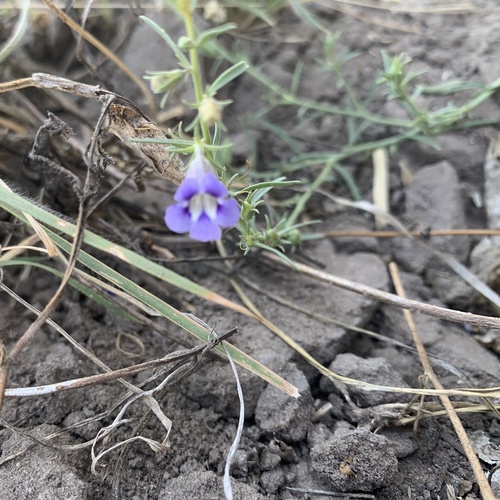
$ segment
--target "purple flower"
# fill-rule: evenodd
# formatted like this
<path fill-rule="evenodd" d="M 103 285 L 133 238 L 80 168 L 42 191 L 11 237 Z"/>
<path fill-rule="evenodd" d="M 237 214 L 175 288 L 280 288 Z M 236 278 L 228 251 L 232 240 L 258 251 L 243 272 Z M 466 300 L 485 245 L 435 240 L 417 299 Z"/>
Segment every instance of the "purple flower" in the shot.
<path fill-rule="evenodd" d="M 186 173 L 186 178 L 178 188 L 174 196 L 175 204 L 168 207 L 165 213 L 165 221 L 168 228 L 172 231 L 178 233 L 189 232 L 189 236 L 194 239 L 205 242 L 221 239 L 221 228 L 228 228 L 236 225 L 240 215 L 240 209 L 235 199 L 229 197 L 229 192 L 225 185 L 217 178 L 213 168 L 203 156 L 200 148 L 196 147 L 194 157 Z"/>

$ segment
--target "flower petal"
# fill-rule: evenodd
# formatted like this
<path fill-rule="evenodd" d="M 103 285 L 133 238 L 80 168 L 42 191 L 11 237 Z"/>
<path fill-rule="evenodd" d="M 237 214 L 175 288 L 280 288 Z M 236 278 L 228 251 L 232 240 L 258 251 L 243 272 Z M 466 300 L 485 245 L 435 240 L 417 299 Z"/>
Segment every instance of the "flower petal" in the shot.
<path fill-rule="evenodd" d="M 219 226 L 214 222 L 209 219 L 210 218 L 203 213 L 200 217 L 192 226 L 189 234 L 191 238 L 204 242 L 218 240 L 221 238 L 222 232 Z"/>
<path fill-rule="evenodd" d="M 189 178 L 195 178 L 199 179 L 207 172 L 213 172 L 213 168 L 209 162 L 204 158 L 201 148 L 197 145 L 195 148 L 194 154 L 186 172 L 186 176 Z"/>
<path fill-rule="evenodd" d="M 217 198 L 226 197 L 229 193 L 225 185 L 219 180 L 215 174 L 209 172 L 202 177 L 200 181 L 200 185 L 203 190 L 203 192 L 211 195 Z"/>
<path fill-rule="evenodd" d="M 234 226 L 238 223 L 240 215 L 240 209 L 238 204 L 234 198 L 230 198 L 219 203 L 215 220 L 216 223 L 223 228 L 228 228 Z"/>
<path fill-rule="evenodd" d="M 166 209 L 165 216 L 165 222 L 168 228 L 172 231 L 178 233 L 184 233 L 190 230 L 192 223 L 192 219 L 188 209 L 188 207 L 184 207 L 176 204 L 170 206 Z"/>
<path fill-rule="evenodd" d="M 174 196 L 174 201 L 179 202 L 187 201 L 192 197 L 200 192 L 200 184 L 198 179 L 189 177 L 185 179 L 180 185 L 177 189 Z"/>

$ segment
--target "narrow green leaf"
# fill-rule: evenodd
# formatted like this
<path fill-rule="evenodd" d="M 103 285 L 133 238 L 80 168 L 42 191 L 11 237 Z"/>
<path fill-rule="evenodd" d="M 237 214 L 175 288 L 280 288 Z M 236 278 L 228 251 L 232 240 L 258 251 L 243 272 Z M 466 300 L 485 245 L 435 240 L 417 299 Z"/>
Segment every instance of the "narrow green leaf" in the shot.
<path fill-rule="evenodd" d="M 220 75 L 216 79 L 208 88 L 207 95 L 215 95 L 219 89 L 223 87 L 236 78 L 245 72 L 250 66 L 244 61 L 240 61 L 229 68 Z"/>
<path fill-rule="evenodd" d="M 174 53 L 182 67 L 188 69 L 191 67 L 189 60 L 187 58 L 177 45 L 164 29 L 160 27 L 157 23 L 145 16 L 140 16 L 141 20 L 150 27 L 160 36 L 161 36 Z"/>
<path fill-rule="evenodd" d="M 110 242 L 90 231 L 84 230 L 84 243 L 106 252 L 135 267 L 179 288 L 248 316 L 255 316 L 247 309 L 170 270 L 165 268 L 130 250 Z M 138 300 L 203 341 L 209 341 L 211 334 L 194 321 L 154 295 L 139 286 L 129 279 L 104 264 L 81 249 L 78 256 L 78 261 L 102 277 L 108 280 Z M 0 207 L 27 223 L 24 213 L 29 214 L 37 220 L 70 236 L 74 236 L 76 229 L 73 223 L 64 220 L 54 214 L 11 191 L 5 186 L 0 184 Z M 226 343 L 226 347 L 235 361 L 241 365 L 287 393 L 296 397 L 298 393 L 297 389 L 273 372 L 230 344 Z M 67 253 L 71 252 L 72 244 L 48 228 L 44 228 L 53 242 Z M 217 350 L 225 355 L 224 350 L 218 345 Z"/>
<path fill-rule="evenodd" d="M 228 32 L 233 30 L 237 28 L 237 25 L 234 23 L 225 23 L 227 24 L 219 25 L 201 32 L 196 41 L 196 46 L 201 47 L 207 42 L 215 38 L 220 35 Z"/>

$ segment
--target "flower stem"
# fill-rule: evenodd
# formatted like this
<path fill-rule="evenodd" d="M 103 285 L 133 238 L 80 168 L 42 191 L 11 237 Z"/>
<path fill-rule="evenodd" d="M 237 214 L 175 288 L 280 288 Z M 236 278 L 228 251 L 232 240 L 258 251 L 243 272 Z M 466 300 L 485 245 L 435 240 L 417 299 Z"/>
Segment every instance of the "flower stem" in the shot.
<path fill-rule="evenodd" d="M 327 162 L 321 172 L 316 178 L 311 185 L 307 190 L 300 198 L 296 204 L 295 208 L 287 219 L 285 227 L 288 228 L 295 224 L 296 221 L 305 208 L 306 203 L 326 179 L 330 174 L 335 163 L 336 159 L 332 159 Z"/>
<path fill-rule="evenodd" d="M 191 44 L 191 48 L 189 50 L 189 55 L 191 66 L 191 74 L 196 102 L 200 105 L 204 97 L 203 86 L 200 63 L 198 53 L 198 49 L 196 46 L 196 34 L 193 15 L 192 2 L 189 0 L 183 0 L 181 3 L 181 11 L 185 26 L 187 38 L 188 38 Z M 205 144 L 211 144 L 211 135 L 210 130 L 206 123 L 200 120 L 200 124 L 202 139 Z M 195 138 L 199 140 L 199 128 L 195 127 Z"/>

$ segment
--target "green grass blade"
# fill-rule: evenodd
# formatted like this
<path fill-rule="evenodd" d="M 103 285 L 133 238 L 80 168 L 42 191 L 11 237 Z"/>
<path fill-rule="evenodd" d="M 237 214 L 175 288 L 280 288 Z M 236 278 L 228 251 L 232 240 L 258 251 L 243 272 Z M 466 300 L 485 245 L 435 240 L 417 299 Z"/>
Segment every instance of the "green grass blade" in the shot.
<path fill-rule="evenodd" d="M 125 248 L 110 242 L 86 229 L 84 233 L 84 243 L 115 256 L 127 263 L 175 286 L 222 305 L 226 305 L 248 316 L 255 317 L 249 310 L 232 302 L 217 294 Z M 139 286 L 129 279 L 104 264 L 86 252 L 81 250 L 78 256 L 79 262 L 128 293 L 128 294 L 162 315 L 172 322 L 201 340 L 207 342 L 211 339 L 211 333 L 196 322 L 157 297 Z M 4 209 L 25 222 L 27 221 L 23 213 L 29 214 L 37 220 L 70 236 L 75 234 L 75 225 L 63 219 L 43 208 L 34 204 L 13 192 L 7 187 L 0 184 L 0 206 Z M 298 397 L 298 389 L 264 366 L 229 343 L 224 343 L 234 361 L 290 395 Z M 70 253 L 72 244 L 48 228 L 44 228 L 51 240 L 65 252 Z M 215 347 L 221 354 L 225 355 L 224 349 L 220 346 Z"/>

